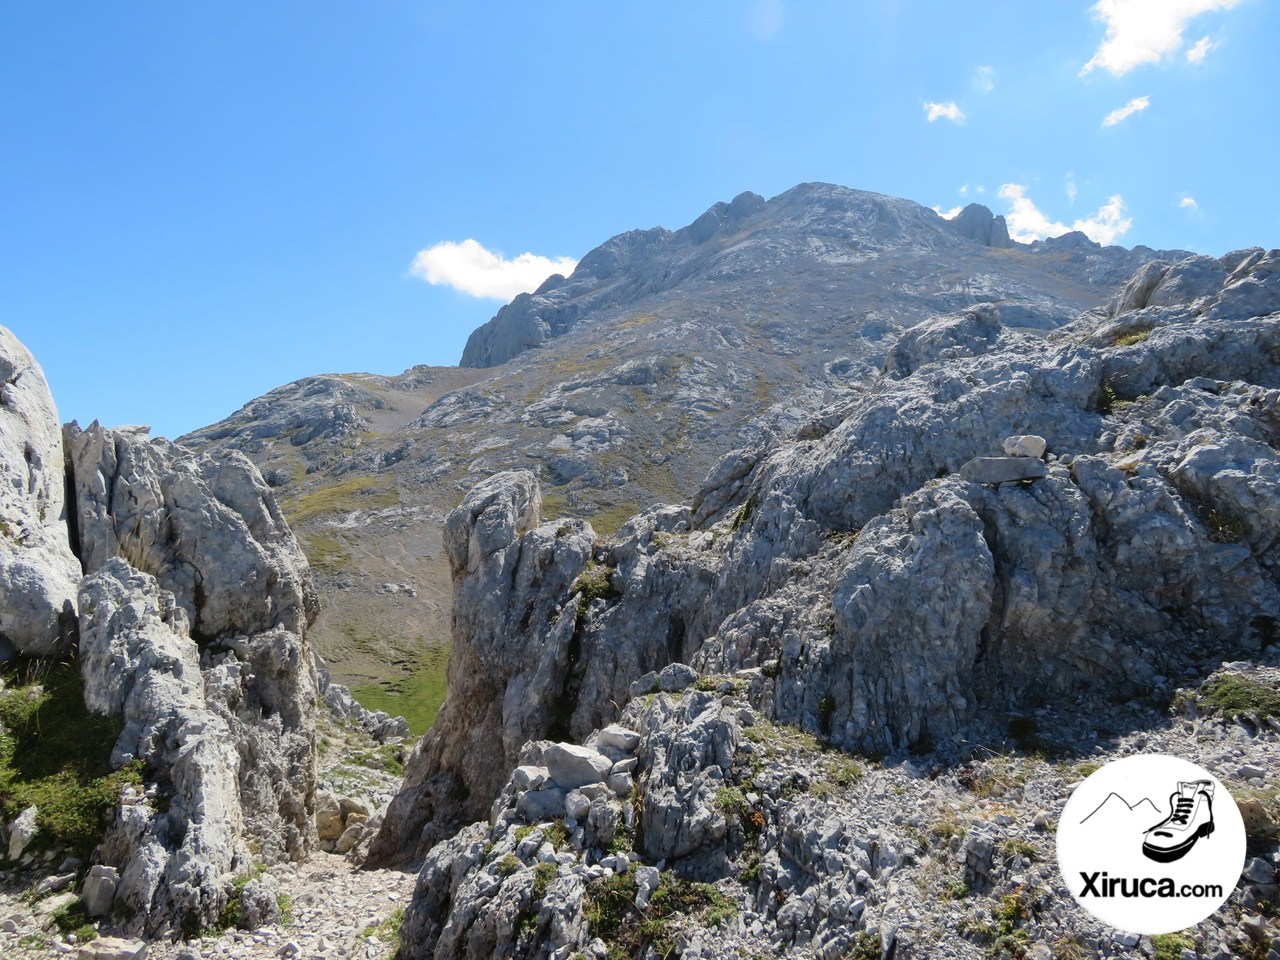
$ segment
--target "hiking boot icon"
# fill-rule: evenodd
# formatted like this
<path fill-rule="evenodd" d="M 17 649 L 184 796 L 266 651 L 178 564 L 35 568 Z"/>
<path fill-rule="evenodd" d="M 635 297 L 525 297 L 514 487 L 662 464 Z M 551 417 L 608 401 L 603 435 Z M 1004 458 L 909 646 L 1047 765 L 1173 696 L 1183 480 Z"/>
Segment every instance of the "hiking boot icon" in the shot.
<path fill-rule="evenodd" d="M 1145 856 L 1154 861 L 1165 863 L 1179 860 L 1189 852 L 1199 838 L 1211 835 L 1214 831 L 1212 800 L 1214 785 L 1211 781 L 1200 780 L 1192 782 L 1179 782 L 1177 791 L 1170 795 L 1171 812 L 1168 817 L 1145 832 L 1142 849 Z"/>

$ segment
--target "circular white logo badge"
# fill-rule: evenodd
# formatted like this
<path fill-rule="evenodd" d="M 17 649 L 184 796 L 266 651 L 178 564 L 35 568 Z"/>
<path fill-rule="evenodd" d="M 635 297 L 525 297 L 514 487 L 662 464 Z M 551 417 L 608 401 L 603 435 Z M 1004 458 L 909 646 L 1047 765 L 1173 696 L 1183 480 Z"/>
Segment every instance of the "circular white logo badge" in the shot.
<path fill-rule="evenodd" d="M 1237 884 L 1244 864 L 1246 842 L 1243 822 L 1235 802 L 1220 781 L 1190 761 L 1166 755 L 1141 755 L 1119 759 L 1100 768 L 1078 785 L 1063 809 L 1057 834 L 1057 853 L 1061 873 L 1074 898 L 1092 915 L 1118 929 L 1144 935 L 1165 934 L 1195 925 L 1220 907 Z"/>

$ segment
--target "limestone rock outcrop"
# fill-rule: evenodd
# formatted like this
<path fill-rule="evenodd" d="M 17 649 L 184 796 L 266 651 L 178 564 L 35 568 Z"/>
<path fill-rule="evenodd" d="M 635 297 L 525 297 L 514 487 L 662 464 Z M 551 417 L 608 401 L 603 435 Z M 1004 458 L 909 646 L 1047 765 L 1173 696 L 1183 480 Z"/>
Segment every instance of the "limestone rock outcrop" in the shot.
<path fill-rule="evenodd" d="M 590 561 L 595 534 L 582 522 L 541 523 L 538 482 L 530 472 L 498 474 L 473 489 L 447 520 L 445 542 L 454 576 L 453 611 L 454 642 L 448 668 L 449 694 L 432 728 L 407 761 L 404 788 L 392 803 L 369 855 L 374 862 L 404 861 L 456 831 L 462 824 L 484 815 L 526 741 L 555 734 L 575 705 L 566 685 L 576 650 L 580 601 L 564 603 L 562 598 Z"/>
<path fill-rule="evenodd" d="M 1150 334 L 1117 344 L 1114 330 L 1129 314 L 1090 310 L 1028 351 L 996 330 L 967 337 L 964 350 L 918 353 L 812 440 L 760 444 L 722 459 L 690 507 L 660 507 L 634 518 L 606 543 L 577 542 L 567 569 L 552 564 L 555 525 L 545 523 L 511 542 L 533 493 L 508 476 L 476 490 L 451 521 L 457 619 L 454 651 L 495 650 L 461 676 L 467 714 L 493 745 L 501 741 L 507 770 L 516 764 L 519 736 L 537 740 L 549 732 L 519 707 L 567 693 L 564 733 L 579 741 L 623 715 L 628 701 L 658 688 L 664 666 L 686 662 L 705 675 L 754 673 L 751 704 L 772 721 L 795 725 L 849 751 L 883 752 L 948 742 L 982 717 L 1069 702 L 1087 692 L 1121 698 L 1140 695 L 1215 652 L 1261 643 L 1280 612 L 1276 551 L 1280 505 L 1280 318 L 1272 314 L 1270 255 L 1250 255 L 1217 271 L 1197 261 L 1181 271 L 1191 303 L 1137 307 Z M 464 774 L 466 759 L 428 741 L 404 794 L 416 817 L 387 818 L 380 842 L 426 851 L 449 830 L 421 832 L 434 808 L 419 802 L 423 770 L 467 786 L 470 806 L 454 803 L 450 814 L 464 814 L 499 794 L 495 776 Z M 707 822 L 663 849 L 643 830 L 647 852 L 679 859 L 719 829 Z M 675 786 L 661 822 L 674 824 L 707 789 Z M 556 807 L 545 788 L 524 794 L 523 815 Z M 579 528 L 564 523 L 559 540 L 579 537 Z M 484 689 L 477 676 L 513 678 Z"/>
<path fill-rule="evenodd" d="M 197 457 L 164 440 L 150 441 L 138 432 L 110 431 L 95 423 L 82 430 L 72 423 L 65 430 L 65 442 L 75 497 L 79 548 L 85 571 L 91 574 L 113 556 L 122 556 L 138 569 L 156 574 L 185 610 L 196 638 L 212 639 L 226 634 L 250 634 L 280 628 L 300 633 L 317 616 L 318 603 L 305 558 L 261 474 L 245 455 L 233 452 L 217 457 Z"/>
<path fill-rule="evenodd" d="M 112 757 L 114 765 L 141 760 L 155 773 L 162 800 L 123 804 L 100 850 L 104 863 L 120 872 L 113 908 L 132 919 L 125 924 L 133 932 L 162 936 L 214 926 L 226 901 L 226 887 L 235 868 L 249 863 L 238 782 L 239 758 L 229 724 L 207 702 L 198 648 L 189 636 L 185 612 L 151 575 L 139 572 L 117 557 L 85 579 L 80 592 L 82 668 L 86 706 L 99 713 L 122 715 L 126 723 Z"/>
<path fill-rule="evenodd" d="M 75 599 L 81 571 L 68 537 L 59 417 L 42 370 L 30 353 L 8 329 L 0 326 L 0 661 L 15 653 L 43 657 L 60 651 L 75 638 Z"/>
<path fill-rule="evenodd" d="M 199 657 L 208 709 L 223 721 L 237 753 L 237 792 L 245 830 L 267 859 L 303 857 L 314 843 L 316 667 L 305 635 L 319 608 L 306 561 L 262 476 L 244 455 L 197 456 L 165 440 L 149 440 L 139 432 L 111 431 L 94 424 L 82 431 L 72 423 L 65 432 L 82 561 L 89 576 L 121 559 L 153 577 L 171 594 L 189 626 L 191 651 Z"/>

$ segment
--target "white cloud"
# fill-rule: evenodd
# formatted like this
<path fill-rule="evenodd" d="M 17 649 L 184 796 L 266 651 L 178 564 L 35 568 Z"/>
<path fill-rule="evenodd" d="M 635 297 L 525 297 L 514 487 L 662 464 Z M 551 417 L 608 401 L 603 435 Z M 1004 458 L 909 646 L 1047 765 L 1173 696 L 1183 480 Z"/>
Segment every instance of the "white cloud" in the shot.
<path fill-rule="evenodd" d="M 924 102 L 923 107 L 927 114 L 928 122 L 934 122 L 940 118 L 944 118 L 957 123 L 964 122 L 965 115 L 955 102 L 940 103 L 932 102 Z"/>
<path fill-rule="evenodd" d="M 944 219 L 952 220 L 962 211 L 963 207 L 957 206 L 948 210 L 943 210 L 940 206 L 936 205 L 931 208 Z"/>
<path fill-rule="evenodd" d="M 785 18 L 785 10 L 781 0 L 755 0 L 748 13 L 748 26 L 751 33 L 759 40 L 763 41 L 770 40 L 779 33 L 782 28 Z"/>
<path fill-rule="evenodd" d="M 968 183 L 965 183 L 960 189 L 959 187 L 958 193 L 963 197 L 967 196 L 970 188 Z"/>
<path fill-rule="evenodd" d="M 1210 37 L 1206 35 L 1187 50 L 1185 55 L 1187 62 L 1196 65 L 1200 64 L 1211 50 L 1217 45 L 1212 42 Z"/>
<path fill-rule="evenodd" d="M 1003 184 L 998 195 L 1008 202 L 1009 208 L 1005 215 L 1011 238 L 1020 242 L 1059 236 L 1072 230 L 1082 231 L 1091 239 L 1104 245 L 1113 243 L 1131 227 L 1133 219 L 1124 217 L 1125 210 L 1122 197 L 1118 194 L 1110 197 L 1106 203 L 1090 216 L 1075 220 L 1070 226 L 1051 219 L 1041 211 L 1027 195 L 1025 186 L 1016 184 Z"/>
<path fill-rule="evenodd" d="M 1184 194 L 1180 199 L 1179 204 L 1180 208 L 1185 209 L 1198 210 L 1198 204 L 1194 197 L 1188 194 Z"/>
<path fill-rule="evenodd" d="M 1091 9 L 1095 19 L 1106 25 L 1105 37 L 1093 56 L 1079 72 L 1083 76 L 1099 66 L 1117 77 L 1141 65 L 1160 61 L 1176 52 L 1183 44 L 1183 30 L 1188 22 L 1206 12 L 1231 9 L 1241 0 L 1099 0 Z"/>
<path fill-rule="evenodd" d="M 1065 190 L 1070 204 L 1074 204 L 1076 198 L 1078 194 L 1078 189 L 1074 180 L 1074 176 L 1073 172 L 1068 172 L 1065 178 Z"/>
<path fill-rule="evenodd" d="M 982 93 L 989 93 L 995 89 L 994 74 L 994 68 L 987 65 L 981 65 L 976 68 L 972 82 L 975 89 Z"/>
<path fill-rule="evenodd" d="M 1134 114 L 1144 110 L 1150 105 L 1150 96 L 1135 97 L 1121 107 L 1114 110 L 1107 114 L 1101 125 L 1105 127 L 1115 126 Z"/>
<path fill-rule="evenodd" d="M 411 274 L 434 285 L 445 285 L 474 297 L 509 301 L 520 293 L 533 291 L 552 274 L 570 275 L 578 262 L 568 257 L 549 258 L 526 252 L 510 260 L 489 250 L 472 238 L 459 243 L 450 241 L 438 243 L 417 253 L 410 267 Z"/>

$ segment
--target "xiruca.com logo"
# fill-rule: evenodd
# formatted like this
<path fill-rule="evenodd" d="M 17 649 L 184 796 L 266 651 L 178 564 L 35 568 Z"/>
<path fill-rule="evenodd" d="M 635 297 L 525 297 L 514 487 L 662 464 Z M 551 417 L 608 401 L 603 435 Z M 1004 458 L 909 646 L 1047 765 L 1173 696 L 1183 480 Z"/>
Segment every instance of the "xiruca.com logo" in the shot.
<path fill-rule="evenodd" d="M 1062 812 L 1057 837 L 1058 860 L 1064 880 L 1078 902 L 1093 915 L 1120 930 L 1149 935 L 1168 933 L 1194 925 L 1221 907 L 1241 876 L 1245 855 L 1245 830 L 1239 811 L 1225 787 L 1203 769 L 1183 759 L 1162 755 L 1142 755 L 1119 759 L 1097 770 L 1076 788 Z"/>

